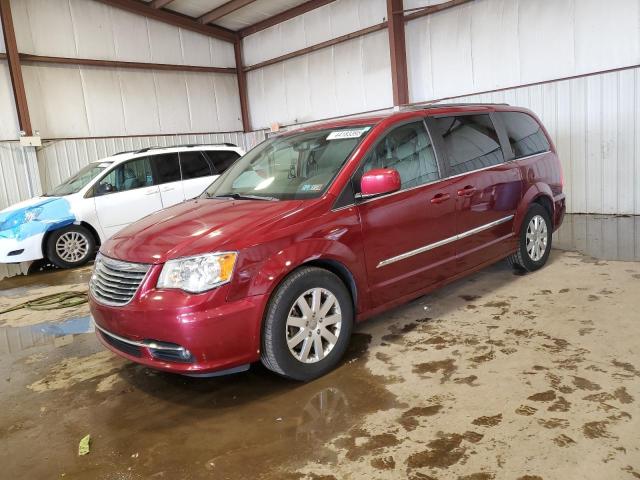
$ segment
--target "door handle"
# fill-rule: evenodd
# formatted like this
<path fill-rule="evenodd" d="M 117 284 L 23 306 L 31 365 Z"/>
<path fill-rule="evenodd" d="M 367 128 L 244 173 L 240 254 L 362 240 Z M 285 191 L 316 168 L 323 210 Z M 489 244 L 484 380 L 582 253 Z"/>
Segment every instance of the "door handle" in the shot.
<path fill-rule="evenodd" d="M 463 197 L 469 197 L 475 194 L 476 190 L 476 188 L 470 185 L 463 187 L 463 189 L 459 190 L 458 189 L 457 195 Z"/>
<path fill-rule="evenodd" d="M 450 199 L 450 194 L 446 193 L 438 193 L 429 201 L 433 204 L 439 204 L 444 202 Z"/>
<path fill-rule="evenodd" d="M 158 190 L 153 190 L 146 192 L 145 195 L 150 196 L 150 195 L 154 195 L 159 193 Z"/>
<path fill-rule="evenodd" d="M 167 187 L 160 190 L 163 192 L 167 192 L 175 190 L 175 188 L 173 187 Z"/>

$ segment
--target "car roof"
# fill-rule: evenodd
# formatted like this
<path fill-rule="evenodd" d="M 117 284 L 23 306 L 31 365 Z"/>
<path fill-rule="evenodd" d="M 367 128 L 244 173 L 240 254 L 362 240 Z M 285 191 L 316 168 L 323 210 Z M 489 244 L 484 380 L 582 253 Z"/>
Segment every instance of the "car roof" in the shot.
<path fill-rule="evenodd" d="M 485 111 L 489 112 L 494 111 L 528 111 L 518 107 L 513 107 L 505 103 L 432 103 L 430 104 L 418 104 L 399 107 L 395 109 L 368 116 L 359 116 L 319 122 L 286 131 L 281 134 L 285 135 L 302 132 L 337 128 L 367 126 L 375 126 L 379 124 L 389 124 L 408 118 L 419 116 L 433 116 L 443 114 Z"/>
<path fill-rule="evenodd" d="M 199 151 L 237 151 L 242 152 L 241 148 L 231 143 L 224 143 L 222 144 L 191 144 L 165 147 L 159 146 L 146 147 L 135 150 L 118 152 L 108 157 L 105 157 L 91 162 L 92 164 L 105 162 L 120 163 L 123 161 L 145 156 L 172 153 L 192 151 L 194 150 Z"/>

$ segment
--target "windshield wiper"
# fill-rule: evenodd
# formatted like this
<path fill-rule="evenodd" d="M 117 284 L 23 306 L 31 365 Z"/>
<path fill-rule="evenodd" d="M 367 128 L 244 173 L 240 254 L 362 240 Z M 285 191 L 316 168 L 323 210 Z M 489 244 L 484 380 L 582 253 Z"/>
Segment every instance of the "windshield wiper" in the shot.
<path fill-rule="evenodd" d="M 217 195 L 211 195 L 207 193 L 207 198 L 230 198 L 238 200 L 256 200 L 273 201 L 277 201 L 278 199 L 274 197 L 253 195 L 234 193 L 225 194 Z"/>

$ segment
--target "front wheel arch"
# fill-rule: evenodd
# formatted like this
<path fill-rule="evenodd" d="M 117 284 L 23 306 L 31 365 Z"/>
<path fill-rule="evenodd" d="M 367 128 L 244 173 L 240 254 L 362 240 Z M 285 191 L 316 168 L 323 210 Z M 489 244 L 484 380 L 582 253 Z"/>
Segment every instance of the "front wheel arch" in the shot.
<path fill-rule="evenodd" d="M 344 354 L 355 322 L 355 309 L 349 285 L 336 273 L 329 268 L 325 268 L 311 262 L 307 262 L 290 271 L 273 289 L 266 303 L 261 324 L 259 341 L 260 347 L 260 357 L 263 364 L 270 370 L 281 376 L 300 381 L 308 381 L 326 373 L 336 366 Z M 282 306 L 277 303 L 288 295 L 287 291 L 298 281 L 297 277 L 304 276 L 305 274 L 318 275 L 317 271 L 322 275 L 328 275 L 335 279 L 336 283 L 342 286 L 346 300 L 344 336 L 340 337 L 341 348 L 336 348 L 335 354 L 339 355 L 330 359 L 328 364 L 313 364 L 304 371 L 300 365 L 292 366 L 290 361 L 278 354 L 278 348 L 274 347 L 273 336 L 277 330 L 278 320 L 277 310 Z M 340 293 L 335 296 L 340 297 Z"/>
<path fill-rule="evenodd" d="M 356 282 L 354 276 L 345 265 L 338 261 L 331 259 L 320 259 L 307 262 L 301 265 L 294 270 L 305 267 L 318 267 L 329 271 L 339 277 L 351 294 L 352 304 L 355 313 L 357 309 L 358 299 L 358 291 Z"/>
<path fill-rule="evenodd" d="M 44 258 L 46 258 L 46 254 L 49 237 L 58 230 L 65 228 L 72 225 L 80 225 L 86 229 L 92 234 L 96 247 L 99 247 L 101 244 L 101 240 L 97 230 L 90 224 L 87 222 L 83 221 L 78 224 L 73 223 L 54 229 L 47 231 L 44 235 L 42 241 L 41 247 L 42 253 Z"/>

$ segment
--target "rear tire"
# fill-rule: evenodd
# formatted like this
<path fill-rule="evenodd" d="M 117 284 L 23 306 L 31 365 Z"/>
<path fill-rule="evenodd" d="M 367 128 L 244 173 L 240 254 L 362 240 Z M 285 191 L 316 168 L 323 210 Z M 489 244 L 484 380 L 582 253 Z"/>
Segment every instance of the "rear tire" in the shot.
<path fill-rule="evenodd" d="M 550 253 L 552 241 L 552 226 L 550 216 L 547 210 L 538 203 L 531 204 L 523 221 L 518 242 L 518 250 L 507 259 L 510 264 L 515 268 L 529 272 L 535 271 L 544 266 L 548 259 Z"/>
<path fill-rule="evenodd" d="M 81 266 L 85 264 L 90 260 L 94 253 L 96 245 L 95 239 L 92 233 L 84 227 L 79 225 L 71 225 L 64 228 L 52 232 L 47 239 L 46 246 L 46 256 L 49 261 L 59 268 L 72 268 Z"/>
<path fill-rule="evenodd" d="M 299 381 L 308 381 L 321 376 L 335 368 L 343 356 L 348 346 L 353 326 L 353 308 L 351 295 L 342 281 L 334 274 L 324 269 L 313 267 L 304 267 L 294 272 L 286 278 L 276 290 L 269 302 L 263 328 L 261 362 L 270 370 L 282 376 Z"/>

